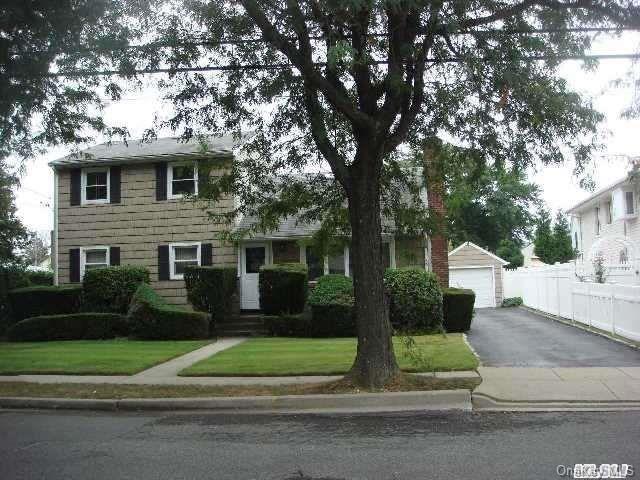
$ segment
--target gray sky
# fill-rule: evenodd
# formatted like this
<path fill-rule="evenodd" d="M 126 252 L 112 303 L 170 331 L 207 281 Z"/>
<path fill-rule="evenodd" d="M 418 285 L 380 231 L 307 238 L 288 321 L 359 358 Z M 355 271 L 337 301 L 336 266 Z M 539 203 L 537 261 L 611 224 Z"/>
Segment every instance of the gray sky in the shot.
<path fill-rule="evenodd" d="M 611 81 L 624 76 L 632 66 L 630 60 L 602 60 L 597 70 L 593 72 L 585 72 L 581 67 L 581 62 L 565 62 L 561 68 L 561 75 L 567 79 L 572 87 L 593 99 L 595 107 L 607 116 L 602 126 L 606 135 L 605 148 L 593 162 L 593 176 L 597 188 L 605 187 L 625 175 L 628 165 L 627 161 L 617 155 L 640 156 L 640 147 L 637 136 L 640 132 L 640 120 L 628 120 L 620 118 L 620 113 L 630 102 L 633 97 L 633 90 L 611 87 Z M 69 153 L 69 148 L 52 148 L 44 155 L 28 163 L 17 196 L 18 214 L 29 228 L 40 231 L 47 231 L 53 228 L 52 200 L 53 188 L 53 173 L 46 163 Z M 566 209 L 590 194 L 578 187 L 578 180 L 572 176 L 572 164 L 555 167 L 546 167 L 530 172 L 530 179 L 541 186 L 544 200 L 552 210 Z M 161 104 L 152 90 L 133 94 L 122 101 L 107 107 L 104 113 L 108 124 L 127 125 L 133 138 L 140 137 L 144 129 L 152 124 L 155 112 L 161 109 Z M 621 37 L 602 36 L 594 45 L 592 53 L 632 53 L 639 50 L 640 33 L 626 33 Z"/>

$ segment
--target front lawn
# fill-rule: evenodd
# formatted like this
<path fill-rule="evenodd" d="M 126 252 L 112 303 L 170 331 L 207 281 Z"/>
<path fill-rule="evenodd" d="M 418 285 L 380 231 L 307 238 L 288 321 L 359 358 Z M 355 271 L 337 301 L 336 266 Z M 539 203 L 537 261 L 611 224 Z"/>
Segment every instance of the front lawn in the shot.
<path fill-rule="evenodd" d="M 136 373 L 206 345 L 210 341 L 135 341 L 123 339 L 116 340 L 31 342 L 25 343 L 0 343 L 0 375 L 23 374 L 127 375 Z"/>
<path fill-rule="evenodd" d="M 352 365 L 356 350 L 356 338 L 315 339 L 291 338 L 256 338 L 219 353 L 184 370 L 179 374 L 185 376 L 280 376 L 303 375 L 336 375 L 346 373 Z M 461 334 L 449 334 L 445 335 L 431 335 L 414 337 L 422 357 L 426 360 L 426 364 L 417 364 L 409 358 L 399 338 L 394 338 L 396 355 L 402 370 L 410 372 L 427 371 L 474 370 L 478 364 L 477 359 L 465 343 Z"/>

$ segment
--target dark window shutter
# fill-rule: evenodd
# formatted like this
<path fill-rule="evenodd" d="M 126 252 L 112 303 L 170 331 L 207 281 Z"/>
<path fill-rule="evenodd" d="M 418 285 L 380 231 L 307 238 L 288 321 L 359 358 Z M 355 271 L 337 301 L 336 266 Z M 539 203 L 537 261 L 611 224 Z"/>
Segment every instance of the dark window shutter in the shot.
<path fill-rule="evenodd" d="M 110 247 L 109 254 L 110 265 L 112 266 L 116 266 L 120 265 L 120 247 Z"/>
<path fill-rule="evenodd" d="M 80 248 L 71 248 L 69 252 L 70 269 L 69 278 L 70 282 L 75 283 L 80 283 Z"/>
<path fill-rule="evenodd" d="M 167 199 L 167 163 L 165 162 L 155 164 L 156 174 L 156 200 L 162 201 Z"/>
<path fill-rule="evenodd" d="M 169 245 L 159 245 L 158 248 L 158 279 L 162 281 L 163 280 L 169 280 L 170 276 L 169 263 Z"/>
<path fill-rule="evenodd" d="M 201 246 L 201 266 L 211 266 L 213 263 L 213 249 L 211 243 L 202 243 Z"/>
<path fill-rule="evenodd" d="M 70 205 L 80 205 L 81 201 L 81 169 L 74 169 L 70 171 L 71 183 L 71 188 Z"/>
<path fill-rule="evenodd" d="M 121 166 L 114 166 L 110 168 L 110 203 L 121 203 Z"/>

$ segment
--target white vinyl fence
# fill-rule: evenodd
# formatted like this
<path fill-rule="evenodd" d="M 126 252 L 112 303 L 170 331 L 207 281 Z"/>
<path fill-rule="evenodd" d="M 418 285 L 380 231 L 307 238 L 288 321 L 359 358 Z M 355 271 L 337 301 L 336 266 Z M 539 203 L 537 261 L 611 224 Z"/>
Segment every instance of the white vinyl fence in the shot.
<path fill-rule="evenodd" d="M 570 263 L 538 267 L 520 268 L 516 270 L 505 270 L 503 277 L 505 298 L 514 297 L 522 297 L 524 305 L 546 313 L 562 317 L 612 333 L 636 341 L 640 341 L 640 286 L 611 283 L 603 283 L 581 282 L 576 275 L 575 264 Z"/>

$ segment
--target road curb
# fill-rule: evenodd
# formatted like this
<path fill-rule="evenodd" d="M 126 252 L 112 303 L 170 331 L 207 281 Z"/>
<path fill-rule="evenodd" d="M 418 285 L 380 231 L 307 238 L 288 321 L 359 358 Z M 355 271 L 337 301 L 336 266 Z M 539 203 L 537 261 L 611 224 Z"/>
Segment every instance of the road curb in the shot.
<path fill-rule="evenodd" d="M 640 402 L 628 401 L 522 401 L 515 401 L 498 399 L 485 394 L 474 394 L 472 396 L 473 411 L 515 412 L 540 412 L 563 411 L 633 411 L 640 410 Z"/>
<path fill-rule="evenodd" d="M 112 400 L 17 397 L 8 397 L 0 398 L 0 409 L 46 409 L 69 410 L 125 411 L 150 411 L 205 410 L 223 413 L 291 413 L 295 412 L 318 413 L 349 413 L 459 410 L 468 411 L 472 410 L 471 393 L 468 389 L 433 391 L 376 393 L 268 396 L 147 399 L 130 399 Z"/>

